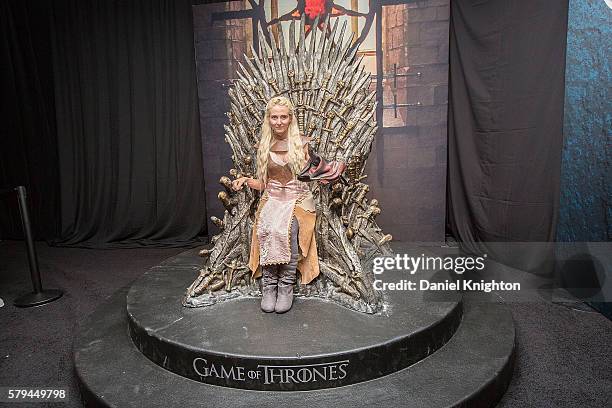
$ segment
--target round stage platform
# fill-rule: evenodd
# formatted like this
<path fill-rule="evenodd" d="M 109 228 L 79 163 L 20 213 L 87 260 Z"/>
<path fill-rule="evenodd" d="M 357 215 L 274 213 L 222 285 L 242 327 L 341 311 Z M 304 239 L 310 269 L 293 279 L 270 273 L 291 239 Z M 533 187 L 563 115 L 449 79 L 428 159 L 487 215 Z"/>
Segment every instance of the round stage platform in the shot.
<path fill-rule="evenodd" d="M 183 253 L 149 270 L 128 289 L 114 296 L 106 305 L 89 317 L 75 342 L 75 364 L 85 406 L 175 406 L 179 405 L 234 406 L 245 404 L 260 406 L 283 401 L 291 405 L 326 406 L 384 406 L 400 403 L 404 406 L 491 406 L 503 394 L 511 377 L 514 348 L 514 326 L 510 315 L 501 304 L 466 304 L 456 293 L 441 293 L 423 299 L 422 292 L 385 292 L 386 310 L 381 314 L 369 315 L 352 311 L 326 300 L 298 297 L 291 311 L 282 315 L 262 313 L 259 308 L 259 298 L 240 298 L 201 308 L 185 308 L 181 304 L 185 289 L 197 275 L 201 262 L 196 249 Z M 385 281 L 399 281 L 402 277 L 399 272 L 385 272 Z M 433 274 L 427 278 L 443 280 L 446 276 Z"/>

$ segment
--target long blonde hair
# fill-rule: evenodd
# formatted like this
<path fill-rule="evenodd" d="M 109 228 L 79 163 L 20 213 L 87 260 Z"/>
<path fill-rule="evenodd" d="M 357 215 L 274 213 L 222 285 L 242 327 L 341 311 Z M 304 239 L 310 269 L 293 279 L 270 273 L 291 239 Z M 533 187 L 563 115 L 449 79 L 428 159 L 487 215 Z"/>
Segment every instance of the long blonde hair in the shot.
<path fill-rule="evenodd" d="M 271 145 L 273 140 L 273 136 L 269 118 L 272 107 L 277 106 L 283 106 L 288 108 L 291 119 L 288 129 L 287 141 L 288 149 L 287 155 L 289 168 L 295 175 L 299 174 L 302 169 L 304 162 L 304 156 L 298 123 L 294 113 L 294 107 L 292 103 L 288 98 L 282 96 L 278 96 L 270 99 L 267 105 L 261 131 L 261 136 L 257 153 L 257 178 L 263 181 L 264 185 L 267 183 L 267 173 L 268 161 Z"/>

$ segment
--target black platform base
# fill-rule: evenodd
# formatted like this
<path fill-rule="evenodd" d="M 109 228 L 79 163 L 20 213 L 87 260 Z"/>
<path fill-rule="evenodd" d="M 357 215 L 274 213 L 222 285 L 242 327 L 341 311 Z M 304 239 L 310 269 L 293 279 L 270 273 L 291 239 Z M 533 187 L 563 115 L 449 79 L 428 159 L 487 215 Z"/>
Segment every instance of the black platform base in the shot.
<path fill-rule="evenodd" d="M 515 335 L 510 313 L 501 304 L 462 303 L 447 299 L 416 300 L 406 294 L 391 295 L 389 313 L 385 316 L 366 316 L 320 300 L 299 299 L 294 309 L 282 316 L 262 314 L 258 309 L 258 299 L 245 299 L 201 309 L 186 309 L 176 304 L 199 265 L 192 253 L 185 253 L 151 270 L 133 285 L 126 300 L 127 289 L 117 294 L 87 319 L 75 341 L 75 366 L 85 406 L 211 406 L 220 407 L 285 405 L 314 407 L 341 406 L 402 406 L 415 407 L 494 406 L 505 390 L 512 375 Z"/>
<path fill-rule="evenodd" d="M 412 407 L 483 407 L 494 406 L 504 392 L 511 378 L 513 366 L 514 330 L 510 314 L 502 305 L 465 303 L 463 320 L 455 334 L 442 348 L 432 355 L 409 367 L 392 374 L 373 380 L 343 387 L 312 391 L 292 392 L 251 391 L 208 385 L 184 378 L 160 367 L 141 354 L 129 338 L 125 308 L 126 290 L 114 296 L 108 303 L 90 316 L 75 341 L 75 366 L 85 406 L 90 407 L 237 407 L 241 406 L 258 407 L 284 406 L 291 407 L 389 407 L 393 406 Z"/>
<path fill-rule="evenodd" d="M 186 288 L 198 273 L 192 265 L 199 262 L 196 251 L 188 251 L 157 267 L 151 269 L 133 284 L 127 296 L 127 307 L 131 337 L 139 350 L 151 360 L 169 371 L 200 382 L 236 388 L 277 391 L 301 391 L 343 386 L 380 377 L 398 371 L 430 355 L 450 339 L 461 322 L 461 297 L 453 292 L 426 302 L 421 293 L 391 292 L 385 294 L 387 311 L 376 316 L 353 311 L 329 301 L 313 298 L 297 298 L 291 311 L 282 315 L 262 313 L 259 306 L 260 298 L 242 298 L 196 309 L 181 307 L 181 300 Z M 400 272 L 389 272 L 387 278 L 401 280 Z"/>

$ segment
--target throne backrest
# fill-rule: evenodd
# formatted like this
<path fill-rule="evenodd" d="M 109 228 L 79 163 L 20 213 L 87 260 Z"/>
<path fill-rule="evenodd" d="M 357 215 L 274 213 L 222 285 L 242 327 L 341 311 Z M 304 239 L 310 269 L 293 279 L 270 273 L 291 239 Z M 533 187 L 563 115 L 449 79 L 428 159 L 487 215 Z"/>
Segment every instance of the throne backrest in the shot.
<path fill-rule="evenodd" d="M 282 30 L 278 30 L 278 42 L 271 35 L 265 36 L 259 30 L 259 53 L 252 49 L 252 60 L 245 55 L 245 65 L 239 64 L 238 78 L 229 90 L 231 109 L 227 114 L 229 122 L 225 127 L 225 137 L 234 152 L 232 158 L 235 168 L 242 174 L 255 174 L 256 150 L 267 101 L 274 96 L 286 96 L 293 102 L 301 133 L 312 138 L 311 147 L 327 160 L 341 160 L 349 165 L 346 174 L 350 182 L 357 183 L 363 171 L 377 128 L 375 117 L 376 105 L 375 92 L 369 92 L 370 76 L 357 57 L 357 44 L 353 44 L 353 36 L 345 40 L 346 21 L 338 31 L 338 19 L 330 30 L 327 26 L 329 21 L 324 22 L 320 33 L 314 28 L 306 38 L 304 19 L 301 19 L 297 45 L 294 21 L 290 25 L 287 49 Z M 272 39 L 270 45 L 265 41 L 266 37 Z"/>

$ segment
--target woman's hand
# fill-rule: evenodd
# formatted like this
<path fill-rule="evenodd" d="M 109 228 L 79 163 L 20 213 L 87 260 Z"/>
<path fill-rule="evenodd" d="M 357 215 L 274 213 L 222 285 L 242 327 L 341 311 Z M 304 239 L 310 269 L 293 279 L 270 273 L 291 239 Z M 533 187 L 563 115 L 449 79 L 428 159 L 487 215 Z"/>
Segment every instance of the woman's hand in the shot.
<path fill-rule="evenodd" d="M 243 186 L 247 181 L 250 178 L 246 177 L 240 177 L 232 182 L 232 188 L 236 191 L 237 191 L 241 190 Z"/>

